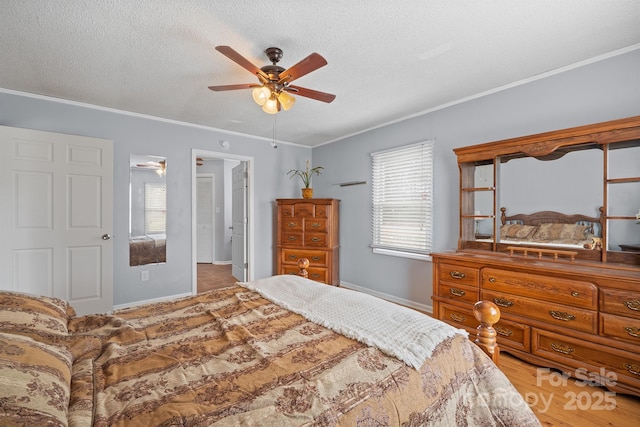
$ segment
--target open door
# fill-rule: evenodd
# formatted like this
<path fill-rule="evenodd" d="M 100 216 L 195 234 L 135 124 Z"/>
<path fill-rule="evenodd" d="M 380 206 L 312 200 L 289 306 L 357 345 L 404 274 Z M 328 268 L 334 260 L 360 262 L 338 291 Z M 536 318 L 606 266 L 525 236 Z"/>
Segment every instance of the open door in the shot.
<path fill-rule="evenodd" d="M 247 249 L 245 244 L 247 232 L 247 165 L 244 161 L 232 169 L 232 271 L 232 275 L 240 281 L 247 281 Z"/>

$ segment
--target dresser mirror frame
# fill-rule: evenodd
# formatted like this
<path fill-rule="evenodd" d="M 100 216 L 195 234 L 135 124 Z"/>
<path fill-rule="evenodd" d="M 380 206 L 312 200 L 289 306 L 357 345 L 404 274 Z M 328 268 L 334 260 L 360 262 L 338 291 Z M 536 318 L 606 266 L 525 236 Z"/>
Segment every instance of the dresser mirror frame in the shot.
<path fill-rule="evenodd" d="M 509 201 L 503 197 L 504 173 L 520 160 L 530 156 L 548 162 L 565 162 L 574 153 L 588 151 L 574 155 L 582 160 L 586 155 L 597 159 L 595 164 L 584 165 L 584 175 L 582 180 L 595 197 L 575 209 L 579 212 L 561 212 L 565 214 L 580 214 L 600 218 L 596 226 L 603 241 L 598 249 L 574 249 L 578 260 L 640 265 L 640 253 L 622 249 L 621 245 L 628 248 L 626 238 L 640 246 L 640 224 L 636 224 L 636 213 L 640 207 L 640 116 L 532 135 L 454 149 L 457 159 L 460 173 L 459 250 L 476 250 L 498 252 L 509 252 L 509 245 L 500 242 L 501 207 L 508 208 L 507 215 L 533 212 L 519 212 L 509 209 Z M 540 204 L 538 211 L 553 210 L 553 206 Z M 567 175 L 568 179 L 581 180 L 580 175 Z M 563 250 L 563 246 L 551 246 L 551 249 Z M 586 209 L 584 204 L 594 207 Z M 527 246 L 540 247 L 533 244 Z"/>

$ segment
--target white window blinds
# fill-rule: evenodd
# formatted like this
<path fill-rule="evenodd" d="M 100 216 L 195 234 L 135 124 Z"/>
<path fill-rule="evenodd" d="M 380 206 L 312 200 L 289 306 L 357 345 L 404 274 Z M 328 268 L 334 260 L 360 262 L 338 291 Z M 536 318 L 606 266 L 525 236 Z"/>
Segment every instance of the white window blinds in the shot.
<path fill-rule="evenodd" d="M 425 259 L 431 251 L 432 235 L 432 206 L 433 140 L 396 149 L 372 153 L 372 199 L 373 203 L 372 222 L 372 245 L 374 252 Z"/>
<path fill-rule="evenodd" d="M 145 234 L 166 234 L 166 184 L 162 183 L 145 183 Z"/>

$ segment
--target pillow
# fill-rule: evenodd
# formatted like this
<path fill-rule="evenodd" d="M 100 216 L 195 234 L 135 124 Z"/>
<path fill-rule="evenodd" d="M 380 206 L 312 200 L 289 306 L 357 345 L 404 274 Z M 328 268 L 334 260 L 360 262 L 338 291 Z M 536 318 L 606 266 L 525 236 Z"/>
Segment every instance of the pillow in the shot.
<path fill-rule="evenodd" d="M 566 224 L 546 223 L 539 225 L 537 231 L 533 234 L 533 239 L 538 240 L 560 241 L 565 240 L 581 241 L 586 239 L 586 234 L 587 226 L 578 224 Z"/>
<path fill-rule="evenodd" d="M 52 346 L 32 339 L 28 337 L 0 332 L 0 400 L 2 407 L 0 414 L 0 425 L 67 426 L 67 413 L 70 397 L 71 369 L 71 354 L 63 347 Z"/>
<path fill-rule="evenodd" d="M 0 291 L 0 331 L 35 337 L 39 335 L 68 335 L 68 318 L 75 316 L 75 311 L 66 301 L 56 298 L 14 292 Z"/>
<path fill-rule="evenodd" d="M 500 227 L 500 239 L 511 239 L 526 240 L 530 239 L 532 235 L 536 230 L 537 226 L 524 225 L 518 224 L 507 224 Z"/>

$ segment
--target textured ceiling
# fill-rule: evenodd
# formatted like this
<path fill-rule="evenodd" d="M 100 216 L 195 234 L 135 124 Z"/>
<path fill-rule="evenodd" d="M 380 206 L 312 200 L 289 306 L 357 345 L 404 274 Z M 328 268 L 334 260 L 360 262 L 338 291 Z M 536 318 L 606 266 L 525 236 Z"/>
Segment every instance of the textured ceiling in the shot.
<path fill-rule="evenodd" d="M 409 0 L 400 2 L 372 0 L 279 1 L 274 3 L 243 0 L 160 1 L 156 0 L 3 0 L 0 16 L 0 88 L 49 96 L 272 139 L 275 118 L 277 140 L 312 146 L 331 141 L 549 72 L 623 49 L 640 48 L 640 0 Z M 315 51 L 326 57 L 328 65 L 295 81 L 296 85 L 337 95 L 335 102 L 328 104 L 297 96 L 295 107 L 274 117 L 265 113 L 251 100 L 251 90 L 212 92 L 206 86 L 257 82 L 257 78 L 215 50 L 215 45 L 229 45 L 259 67 L 269 64 L 263 50 L 273 45 L 282 48 L 285 54 L 279 65 L 287 68 Z"/>

